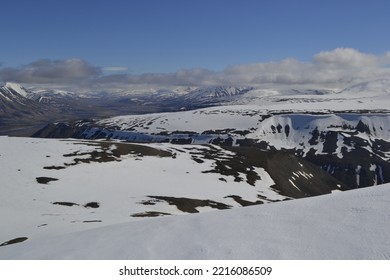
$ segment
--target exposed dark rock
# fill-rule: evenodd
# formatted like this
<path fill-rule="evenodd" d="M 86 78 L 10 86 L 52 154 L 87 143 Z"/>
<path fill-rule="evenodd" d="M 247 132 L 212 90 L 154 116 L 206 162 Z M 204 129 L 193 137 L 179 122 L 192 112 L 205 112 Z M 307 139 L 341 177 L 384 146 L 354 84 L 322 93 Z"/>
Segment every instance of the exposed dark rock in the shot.
<path fill-rule="evenodd" d="M 13 239 L 5 242 L 1 244 L 0 245 L 1 246 L 5 246 L 18 243 L 23 242 L 29 238 L 25 237 L 19 237 L 14 239 Z"/>
<path fill-rule="evenodd" d="M 285 125 L 284 132 L 285 130 L 286 137 L 288 137 L 290 132 L 290 126 L 289 125 Z"/>
<path fill-rule="evenodd" d="M 132 214 L 131 217 L 155 217 L 171 215 L 172 214 L 162 212 L 152 211 L 147 211 L 145 212 Z"/>
<path fill-rule="evenodd" d="M 261 150 L 255 147 L 226 147 L 226 149 L 236 152 L 237 156 L 231 159 L 228 164 L 233 169 L 228 169 L 230 173 L 239 170 L 240 173 L 247 174 L 247 182 L 255 184 L 258 174 L 253 171 L 253 166 L 265 169 L 269 174 L 276 184 L 271 187 L 282 195 L 294 198 L 298 198 L 319 195 L 329 193 L 334 189 L 347 190 L 351 188 L 349 187 L 320 168 L 304 159 L 299 158 L 288 151 L 267 151 Z M 293 180 L 294 173 L 303 172 Z M 292 180 L 297 187 L 294 186 L 291 182 Z"/>
<path fill-rule="evenodd" d="M 367 133 L 370 134 L 371 132 L 368 126 L 360 120 L 357 125 L 356 128 L 356 130 L 363 133 Z"/>
<path fill-rule="evenodd" d="M 318 144 L 318 141 L 320 134 L 318 130 L 319 129 L 314 129 L 312 132 L 312 138 L 308 141 L 310 145 L 314 145 Z"/>
<path fill-rule="evenodd" d="M 70 207 L 73 206 L 79 206 L 79 204 L 71 202 L 54 202 L 51 204 L 55 205 L 68 206 Z"/>
<path fill-rule="evenodd" d="M 49 177 L 37 177 L 36 180 L 38 183 L 43 184 L 47 184 L 52 181 L 56 181 L 60 179 L 58 179 Z"/>
<path fill-rule="evenodd" d="M 101 205 L 97 202 L 90 202 L 88 203 L 84 205 L 82 205 L 86 208 L 99 208 L 100 206 Z"/>
<path fill-rule="evenodd" d="M 52 170 L 59 170 L 67 168 L 63 166 L 46 166 L 44 167 L 43 168 L 43 169 Z"/>
<path fill-rule="evenodd" d="M 331 155 L 332 154 L 336 152 L 337 146 L 338 137 L 339 133 L 334 131 L 328 131 L 326 134 L 325 138 L 324 136 L 323 152 L 327 153 Z"/>
<path fill-rule="evenodd" d="M 257 201 L 253 202 L 242 199 L 242 197 L 237 195 L 231 195 L 229 196 L 224 197 L 227 198 L 231 198 L 233 199 L 242 206 L 250 206 L 255 205 L 262 204 L 265 202 L 258 200 L 260 201 Z"/>
<path fill-rule="evenodd" d="M 196 213 L 200 212 L 195 208 L 200 207 L 205 207 L 207 206 L 218 209 L 228 209 L 232 207 L 223 203 L 217 202 L 210 200 L 205 200 L 188 198 L 180 197 L 155 196 L 148 196 L 151 198 L 159 200 L 168 202 L 170 205 L 174 205 L 181 211 L 189 213 Z"/>
<path fill-rule="evenodd" d="M 211 144 L 223 146 L 232 146 L 233 144 L 233 138 L 231 137 L 224 138 L 218 137 L 213 139 L 212 138 Z"/>

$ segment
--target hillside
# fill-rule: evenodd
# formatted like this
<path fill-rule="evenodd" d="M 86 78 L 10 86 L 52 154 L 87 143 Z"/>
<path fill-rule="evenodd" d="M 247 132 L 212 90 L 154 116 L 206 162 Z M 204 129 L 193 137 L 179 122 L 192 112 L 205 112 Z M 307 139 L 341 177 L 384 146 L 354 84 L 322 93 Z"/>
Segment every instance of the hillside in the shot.
<path fill-rule="evenodd" d="M 109 225 L 93 229 L 72 233 L 58 233 L 49 237 L 43 237 L 18 244 L 0 247 L 0 259 L 7 259 L 291 259 L 390 259 L 390 245 L 388 217 L 390 213 L 389 202 L 390 184 L 376 187 L 335 193 L 321 197 L 302 199 L 280 203 L 275 203 L 221 211 L 171 217 L 153 218 L 138 221 Z"/>

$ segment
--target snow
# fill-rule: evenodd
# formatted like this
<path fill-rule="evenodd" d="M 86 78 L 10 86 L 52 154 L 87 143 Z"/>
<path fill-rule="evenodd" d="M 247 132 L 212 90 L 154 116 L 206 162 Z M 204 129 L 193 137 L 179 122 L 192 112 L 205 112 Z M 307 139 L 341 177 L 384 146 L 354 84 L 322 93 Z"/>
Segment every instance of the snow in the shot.
<path fill-rule="evenodd" d="M 19 94 L 24 97 L 27 97 L 28 93 L 25 89 L 24 87 L 19 84 L 15 83 L 8 82 L 5 84 L 5 88 L 6 87 L 13 90 Z"/>
<path fill-rule="evenodd" d="M 371 145 L 374 139 L 390 140 L 390 116 L 385 113 L 379 114 L 365 113 L 329 113 L 320 115 L 307 113 L 291 113 L 272 115 L 262 120 L 262 116 L 266 115 L 267 111 L 255 105 L 243 105 L 241 106 L 228 106 L 216 107 L 191 111 L 170 113 L 162 113 L 143 115 L 121 116 L 100 120 L 97 125 L 108 127 L 119 127 L 120 131 L 113 131 L 114 137 L 139 141 L 145 140 L 158 142 L 168 138 L 159 134 L 174 134 L 174 138 L 188 138 L 188 131 L 196 134 L 192 137 L 194 144 L 207 143 L 214 137 L 226 138 L 231 136 L 236 144 L 237 139 L 249 138 L 267 142 L 277 149 L 292 149 L 297 148 L 302 149 L 305 155 L 314 147 L 317 154 L 324 153 L 324 139 L 318 139 L 315 144 L 309 143 L 312 137 L 312 133 L 316 130 L 320 133 L 335 132 L 354 132 L 360 121 L 367 126 L 369 132 L 361 132 L 357 136 L 367 141 Z M 344 147 L 343 138 L 338 134 L 337 145 L 335 152 L 339 158 L 343 158 L 340 148 Z M 248 132 L 245 136 L 235 133 L 234 130 Z M 218 130 L 232 131 L 217 136 Z M 97 130 L 91 129 L 85 135 L 93 135 Z M 348 133 L 343 133 L 344 137 L 349 137 Z M 353 148 L 348 145 L 347 150 Z"/>
<path fill-rule="evenodd" d="M 390 239 L 388 218 L 390 214 L 389 200 L 390 196 L 390 184 L 344 192 L 336 192 L 323 196 L 221 211 L 150 219 L 111 225 L 88 230 L 42 238 L 0 248 L 0 258 L 5 259 L 390 259 Z"/>
<path fill-rule="evenodd" d="M 362 167 L 361 165 L 357 165 L 355 172 L 356 172 L 356 184 L 359 188 L 360 184 L 360 172 Z"/>
<path fill-rule="evenodd" d="M 11 101 L 11 100 L 8 96 L 4 95 L 0 90 L 0 97 L 2 97 L 6 99 L 7 101 Z"/>
<path fill-rule="evenodd" d="M 337 141 L 336 145 L 337 147 L 335 153 L 339 159 L 342 159 L 343 157 L 343 155 L 341 151 L 342 151 L 344 136 L 340 134 L 338 134 L 337 137 Z"/>
<path fill-rule="evenodd" d="M 300 190 L 290 178 L 289 181 L 296 189 L 300 191 Z"/>
<path fill-rule="evenodd" d="M 234 153 L 215 146 L 206 146 L 159 144 L 137 145 L 137 147 L 153 148 L 163 151 L 171 152 L 175 157 L 144 156 L 138 152 L 130 153 L 106 162 L 102 161 L 103 156 L 110 156 L 116 148 L 116 144 L 90 141 L 0 137 L 0 169 L 5 176 L 0 176 L 0 219 L 2 226 L 0 233 L 0 244 L 22 235 L 30 239 L 43 238 L 62 233 L 67 233 L 140 219 L 131 215 L 153 211 L 176 215 L 186 214 L 183 211 L 161 199 L 153 199 L 149 196 L 158 196 L 206 200 L 222 203 L 232 207 L 242 207 L 229 196 L 238 196 L 245 200 L 254 202 L 258 200 L 257 194 L 261 194 L 269 200 L 283 200 L 287 197 L 281 195 L 271 187 L 275 183 L 265 170 L 257 168 L 261 179 L 256 181 L 255 187 L 245 182 L 235 182 L 233 177 L 215 173 L 203 173 L 213 169 L 216 161 L 232 157 Z M 219 153 L 213 160 L 202 157 L 202 153 L 209 151 L 214 148 Z M 36 182 L 39 177 L 53 178 L 58 180 L 43 184 Z M 98 202 L 101 207 L 93 209 L 83 206 L 91 202 Z M 215 210 L 206 206 L 195 208 L 200 212 Z M 93 160 L 92 154 L 106 150 L 105 154 Z M 192 151 L 204 162 L 194 162 Z M 59 205 L 55 202 L 71 202 L 73 206 Z M 101 222 L 85 223 L 92 220 Z"/>

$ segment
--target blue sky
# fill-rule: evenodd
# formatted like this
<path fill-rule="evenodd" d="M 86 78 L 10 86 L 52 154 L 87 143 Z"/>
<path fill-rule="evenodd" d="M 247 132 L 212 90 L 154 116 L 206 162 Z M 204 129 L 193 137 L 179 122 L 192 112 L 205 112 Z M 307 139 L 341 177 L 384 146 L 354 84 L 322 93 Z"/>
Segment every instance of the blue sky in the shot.
<path fill-rule="evenodd" d="M 214 71 L 221 71 L 235 65 L 263 62 L 278 61 L 288 58 L 294 58 L 302 62 L 309 61 L 318 53 L 339 48 L 351 48 L 365 54 L 383 55 L 389 50 L 390 36 L 388 37 L 390 1 L 384 0 L 355 1 L 349 0 L 328 1 L 310 0 L 285 1 L 279 0 L 192 0 L 111 0 L 107 1 L 75 0 L 50 1 L 46 0 L 5 0 L 0 2 L 1 16 L 0 34 L 3 39 L 0 45 L 0 61 L 2 67 L 15 68 L 43 59 L 54 60 L 80 59 L 94 66 L 109 70 L 103 67 L 126 67 L 129 74 L 136 75 L 144 73 L 172 73 L 182 69 L 202 68 Z"/>

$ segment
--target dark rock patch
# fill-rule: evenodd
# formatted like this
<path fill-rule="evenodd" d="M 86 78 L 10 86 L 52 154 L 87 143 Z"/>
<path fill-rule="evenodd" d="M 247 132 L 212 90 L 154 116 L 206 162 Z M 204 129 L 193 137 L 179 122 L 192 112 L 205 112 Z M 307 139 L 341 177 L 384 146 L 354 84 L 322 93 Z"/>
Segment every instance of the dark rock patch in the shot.
<path fill-rule="evenodd" d="M 357 125 L 356 128 L 357 131 L 364 133 L 370 134 L 371 132 L 368 126 L 369 125 L 367 125 L 360 120 Z"/>
<path fill-rule="evenodd" d="M 132 214 L 131 217 L 154 217 L 170 215 L 172 214 L 162 212 L 152 211 L 147 211 L 145 212 Z"/>
<path fill-rule="evenodd" d="M 150 196 L 148 197 L 153 198 L 161 201 L 165 201 L 169 203 L 169 205 L 174 205 L 181 211 L 189 213 L 196 213 L 200 212 L 195 208 L 200 207 L 204 207 L 208 206 L 214 208 L 222 210 L 232 208 L 230 207 L 232 206 L 210 200 L 190 199 L 192 198 L 177 197 L 155 196 Z"/>
<path fill-rule="evenodd" d="M 13 239 L 5 242 L 1 244 L 0 245 L 1 246 L 5 246 L 9 245 L 23 242 L 29 238 L 25 237 L 19 237 L 14 239 Z"/>
<path fill-rule="evenodd" d="M 207 130 L 201 133 L 201 134 L 206 135 L 225 135 L 230 133 L 235 130 L 233 129 L 222 129 L 218 130 Z M 240 131 L 236 131 L 240 133 L 242 132 Z"/>
<path fill-rule="evenodd" d="M 211 140 L 211 144 L 222 146 L 232 146 L 233 144 L 233 138 L 231 137 L 224 138 L 218 137 L 216 138 L 215 138 Z"/>
<path fill-rule="evenodd" d="M 56 181 L 60 179 L 58 179 L 49 177 L 36 177 L 36 181 L 41 184 L 47 184 L 52 181 Z"/>
<path fill-rule="evenodd" d="M 69 206 L 67 207 L 75 206 L 79 206 L 79 204 L 71 202 L 55 202 L 51 203 L 54 205 Z"/>
<path fill-rule="evenodd" d="M 102 222 L 101 220 L 85 220 L 87 221 L 83 221 L 83 223 L 89 223 Z"/>
<path fill-rule="evenodd" d="M 193 156 L 191 157 L 192 159 L 193 160 L 198 163 L 204 163 L 204 160 L 203 160 L 197 157 Z"/>
<path fill-rule="evenodd" d="M 258 194 L 257 193 L 257 197 L 260 199 L 271 202 L 278 202 L 281 200 L 276 200 L 270 199 L 265 196 Z M 286 199 L 282 199 L 285 200 L 291 200 L 291 198 L 284 198 Z"/>
<path fill-rule="evenodd" d="M 284 130 L 287 138 L 289 136 L 290 130 L 290 126 L 289 125 L 285 125 L 285 129 Z"/>
<path fill-rule="evenodd" d="M 52 170 L 59 170 L 67 168 L 63 166 L 56 166 L 52 165 L 54 166 L 47 166 L 43 167 L 43 169 Z"/>
<path fill-rule="evenodd" d="M 258 200 L 260 201 L 257 201 L 253 202 L 242 199 L 242 197 L 237 195 L 232 195 L 224 197 L 227 198 L 231 198 L 242 206 L 250 206 L 255 205 L 262 204 L 265 202 Z"/>
<path fill-rule="evenodd" d="M 327 131 L 325 137 L 323 147 L 323 152 L 327 153 L 328 154 L 334 154 L 337 148 L 338 136 L 339 135 L 338 132 L 332 131 Z"/>
<path fill-rule="evenodd" d="M 160 200 L 144 200 L 140 202 L 137 204 L 150 205 L 156 205 L 157 202 L 160 202 Z"/>
<path fill-rule="evenodd" d="M 318 139 L 320 135 L 320 134 L 317 128 L 315 129 L 311 132 L 312 136 L 312 138 L 307 142 L 311 145 L 315 145 L 318 144 Z"/>
<path fill-rule="evenodd" d="M 100 206 L 101 205 L 97 202 L 90 202 L 86 204 L 83 206 L 86 208 L 99 208 Z"/>
<path fill-rule="evenodd" d="M 173 157 L 173 154 L 167 151 L 165 151 L 146 146 L 139 145 L 126 143 L 121 143 L 101 142 L 99 143 L 88 144 L 84 143 L 82 144 L 88 145 L 95 146 L 101 149 L 102 151 L 97 150 L 89 152 L 75 152 L 62 155 L 65 157 L 74 157 L 73 163 L 68 163 L 64 166 L 73 166 L 82 163 L 87 163 L 96 162 L 100 163 L 117 161 L 121 161 L 120 157 L 131 154 L 140 157 L 146 156 L 169 157 Z M 80 156 L 86 156 L 86 154 L 90 158 L 80 158 Z"/>
<path fill-rule="evenodd" d="M 231 158 L 226 164 L 231 167 L 229 171 L 232 175 L 234 171 L 246 174 L 247 183 L 254 184 L 258 179 L 258 175 L 252 167 L 260 167 L 266 170 L 275 183 L 271 188 L 281 195 L 292 198 L 299 198 L 324 194 L 331 193 L 331 191 L 336 189 L 341 190 L 347 190 L 352 188 L 347 186 L 317 166 L 304 159 L 299 158 L 291 153 L 291 151 L 262 150 L 255 147 L 224 147 L 236 153 L 236 156 Z M 294 173 L 301 172 L 307 176 L 300 175 L 294 182 L 301 189 L 299 190 L 291 185 L 290 181 Z M 217 163 L 215 169 L 219 168 Z M 307 174 L 311 174 L 309 178 Z"/>

